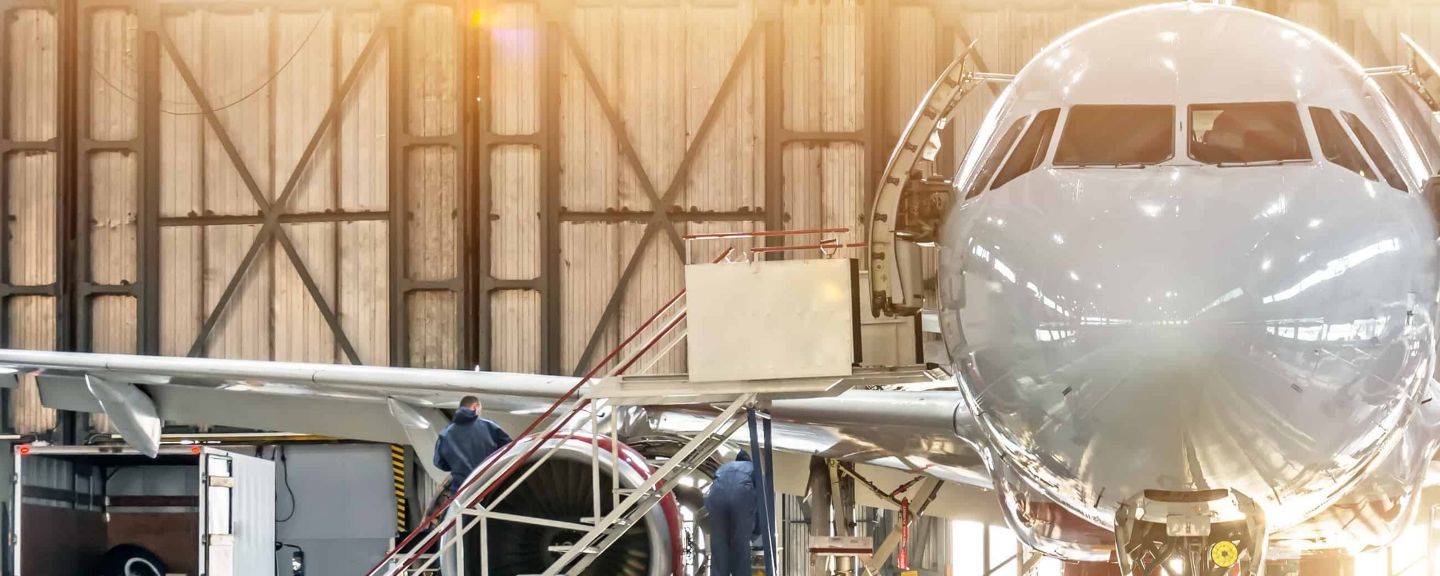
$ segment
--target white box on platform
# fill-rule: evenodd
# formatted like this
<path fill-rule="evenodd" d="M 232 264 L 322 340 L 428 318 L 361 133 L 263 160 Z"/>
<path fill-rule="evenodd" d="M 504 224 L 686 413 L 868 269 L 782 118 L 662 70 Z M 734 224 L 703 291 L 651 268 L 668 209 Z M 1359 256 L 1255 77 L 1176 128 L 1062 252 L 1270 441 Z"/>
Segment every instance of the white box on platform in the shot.
<path fill-rule="evenodd" d="M 844 376 L 851 375 L 855 352 L 855 328 L 852 262 L 843 258 L 687 265 L 686 286 L 689 380 L 701 382 Z"/>

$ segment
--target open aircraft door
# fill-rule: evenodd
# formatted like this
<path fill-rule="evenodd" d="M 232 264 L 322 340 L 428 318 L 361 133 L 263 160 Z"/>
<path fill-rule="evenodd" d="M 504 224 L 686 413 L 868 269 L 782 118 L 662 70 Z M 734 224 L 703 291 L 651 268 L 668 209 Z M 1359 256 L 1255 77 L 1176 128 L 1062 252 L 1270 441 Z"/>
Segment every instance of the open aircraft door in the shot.
<path fill-rule="evenodd" d="M 974 43 L 950 63 L 931 86 L 915 111 L 888 161 L 868 215 L 867 228 L 868 237 L 867 266 L 871 291 L 872 313 L 876 316 L 907 316 L 919 313 L 923 299 L 919 246 L 933 243 L 938 232 L 939 224 L 950 201 L 951 181 L 934 173 L 934 164 L 941 147 L 940 133 L 963 98 L 985 82 L 1009 82 L 1014 76 L 973 70 L 966 66 L 974 49 Z"/>
<path fill-rule="evenodd" d="M 274 465 L 272 461 L 206 448 L 202 454 L 200 468 L 202 495 L 200 502 L 203 530 L 199 541 L 202 575 L 207 576 L 274 575 Z"/>

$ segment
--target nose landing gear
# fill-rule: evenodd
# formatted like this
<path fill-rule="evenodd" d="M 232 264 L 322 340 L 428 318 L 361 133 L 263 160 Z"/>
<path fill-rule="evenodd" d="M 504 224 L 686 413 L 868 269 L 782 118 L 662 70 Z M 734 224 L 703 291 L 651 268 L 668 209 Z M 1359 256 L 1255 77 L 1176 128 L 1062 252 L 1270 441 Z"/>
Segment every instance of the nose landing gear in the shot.
<path fill-rule="evenodd" d="M 1115 537 L 1121 573 L 1127 576 L 1256 576 L 1261 575 L 1265 556 L 1266 536 L 1263 512 L 1252 500 L 1237 492 L 1222 489 L 1184 492 L 1149 490 L 1121 506 L 1117 512 Z"/>

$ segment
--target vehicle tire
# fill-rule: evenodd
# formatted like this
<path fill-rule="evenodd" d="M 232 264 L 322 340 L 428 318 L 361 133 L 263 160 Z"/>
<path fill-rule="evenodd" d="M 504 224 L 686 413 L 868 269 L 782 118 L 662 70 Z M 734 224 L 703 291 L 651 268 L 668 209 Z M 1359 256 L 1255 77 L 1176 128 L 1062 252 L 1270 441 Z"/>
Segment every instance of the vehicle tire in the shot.
<path fill-rule="evenodd" d="M 164 576 L 166 572 L 166 567 L 159 557 L 143 547 L 129 544 L 123 544 L 111 548 L 105 555 L 102 561 L 100 576 Z"/>

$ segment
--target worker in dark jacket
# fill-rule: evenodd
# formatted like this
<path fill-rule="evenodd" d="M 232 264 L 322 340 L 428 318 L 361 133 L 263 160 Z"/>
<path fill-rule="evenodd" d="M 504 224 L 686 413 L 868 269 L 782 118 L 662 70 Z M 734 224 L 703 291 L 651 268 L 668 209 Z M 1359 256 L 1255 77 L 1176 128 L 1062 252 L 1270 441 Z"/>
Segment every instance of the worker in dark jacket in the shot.
<path fill-rule="evenodd" d="M 451 473 L 451 491 L 462 485 L 474 469 L 502 447 L 511 442 L 511 437 L 494 422 L 480 417 L 481 405 L 477 397 L 467 396 L 462 399 L 451 424 L 442 431 L 437 440 L 433 462 L 440 469 Z"/>
<path fill-rule="evenodd" d="M 709 513 L 710 529 L 711 576 L 751 576 L 751 539 L 760 533 L 757 517 L 760 496 L 755 477 L 755 470 L 748 454 L 742 450 L 734 461 L 723 465 L 717 470 L 715 479 L 704 499 L 705 507 Z"/>

